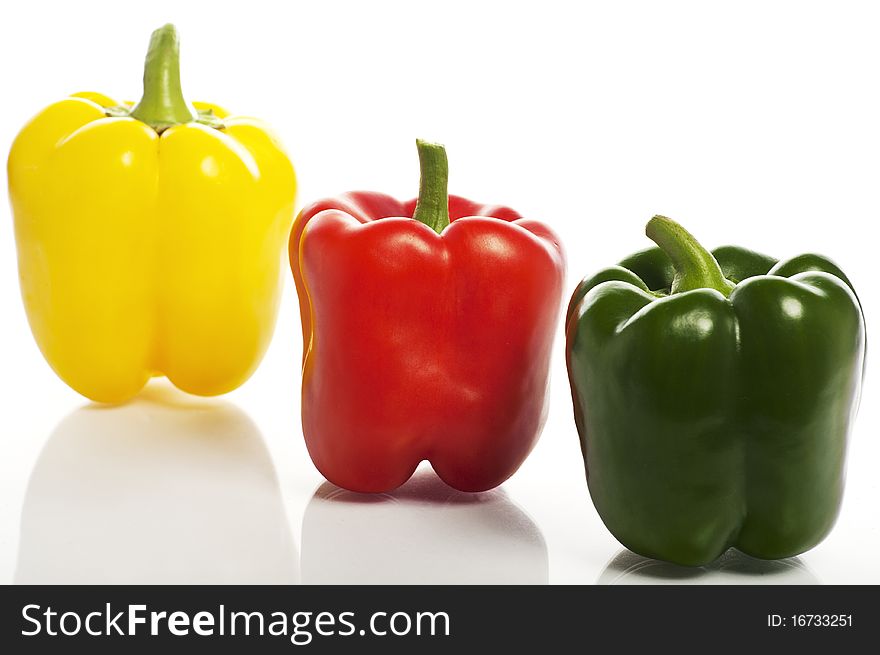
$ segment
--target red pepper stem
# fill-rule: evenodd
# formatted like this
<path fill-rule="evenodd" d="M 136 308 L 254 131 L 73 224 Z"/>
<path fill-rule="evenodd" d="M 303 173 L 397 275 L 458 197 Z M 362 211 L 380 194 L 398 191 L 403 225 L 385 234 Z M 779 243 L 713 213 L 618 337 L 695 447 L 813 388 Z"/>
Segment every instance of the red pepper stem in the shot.
<path fill-rule="evenodd" d="M 646 226 L 646 235 L 658 245 L 670 258 L 676 271 L 671 290 L 672 294 L 697 289 L 713 289 L 728 297 L 735 285 L 725 278 L 717 261 L 711 253 L 707 250 L 681 225 L 669 218 L 657 215 L 653 217 Z"/>
<path fill-rule="evenodd" d="M 416 143 L 420 162 L 420 177 L 419 194 L 413 217 L 434 230 L 439 234 L 450 222 L 448 207 L 448 162 L 444 146 L 417 139 Z"/>
<path fill-rule="evenodd" d="M 159 133 L 172 126 L 193 121 L 197 118 L 196 113 L 185 100 L 181 89 L 179 65 L 179 41 L 176 29 L 172 24 L 167 24 L 153 32 L 146 57 L 143 81 L 143 96 L 136 106 L 130 111 L 130 116 L 149 125 Z"/>

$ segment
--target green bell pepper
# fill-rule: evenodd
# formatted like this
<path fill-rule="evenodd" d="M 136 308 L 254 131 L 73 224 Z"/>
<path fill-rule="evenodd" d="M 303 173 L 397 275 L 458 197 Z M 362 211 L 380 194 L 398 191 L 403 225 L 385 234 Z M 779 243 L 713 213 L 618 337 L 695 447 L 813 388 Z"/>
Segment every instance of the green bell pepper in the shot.
<path fill-rule="evenodd" d="M 819 543 L 834 524 L 842 496 L 847 436 L 858 405 L 864 363 L 865 331 L 861 307 L 848 279 L 834 263 L 819 255 L 802 255 L 782 262 L 748 250 L 728 246 L 708 253 L 686 229 L 660 215 L 649 222 L 645 233 L 658 245 L 582 281 L 571 299 L 566 323 L 567 359 L 574 407 L 591 497 L 604 523 L 619 541 L 635 553 L 684 565 L 704 565 L 732 547 L 757 558 L 774 559 L 797 555 Z"/>

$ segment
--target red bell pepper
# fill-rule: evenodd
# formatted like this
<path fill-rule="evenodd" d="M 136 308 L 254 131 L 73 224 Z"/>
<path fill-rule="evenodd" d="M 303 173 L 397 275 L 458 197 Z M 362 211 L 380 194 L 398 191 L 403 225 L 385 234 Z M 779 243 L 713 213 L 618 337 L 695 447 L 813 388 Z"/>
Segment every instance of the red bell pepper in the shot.
<path fill-rule="evenodd" d="M 358 492 L 386 492 L 404 483 L 422 460 L 429 460 L 443 481 L 461 491 L 484 491 L 502 483 L 517 470 L 536 443 L 546 415 L 549 360 L 563 284 L 565 260 L 559 240 L 544 224 L 523 218 L 509 207 L 481 205 L 447 193 L 447 162 L 444 147 L 418 141 L 421 175 L 419 198 L 404 203 L 380 193 L 354 192 L 306 207 L 296 219 L 290 238 L 290 262 L 298 292 L 303 330 L 302 427 L 309 453 L 318 470 L 334 484 Z"/>

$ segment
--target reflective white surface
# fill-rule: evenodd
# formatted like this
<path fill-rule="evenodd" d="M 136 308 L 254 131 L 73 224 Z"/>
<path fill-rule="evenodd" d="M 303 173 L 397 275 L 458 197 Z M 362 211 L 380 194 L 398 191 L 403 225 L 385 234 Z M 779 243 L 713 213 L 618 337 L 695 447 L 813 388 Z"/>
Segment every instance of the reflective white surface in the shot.
<path fill-rule="evenodd" d="M 684 567 L 643 557 L 622 548 L 605 567 L 597 580 L 597 584 L 612 585 L 656 584 L 751 584 L 792 584 L 797 585 L 820 584 L 819 580 L 799 557 L 772 561 L 758 560 L 732 549 L 711 564 L 700 567 Z"/>
<path fill-rule="evenodd" d="M 4 552 L 9 558 L 8 583 L 220 583 L 335 584 L 339 583 L 540 584 L 552 583 L 623 584 L 816 584 L 839 579 L 843 570 L 852 582 L 870 581 L 875 574 L 875 560 L 838 559 L 842 536 L 853 532 L 846 519 L 819 548 L 800 557 L 768 563 L 731 551 L 707 567 L 687 568 L 647 559 L 620 548 L 603 527 L 590 503 L 575 443 L 562 450 L 540 448 L 517 476 L 497 490 L 470 495 L 447 487 L 425 463 L 408 483 L 390 494 L 360 495 L 319 480 L 300 442 L 286 443 L 303 449 L 292 455 L 274 456 L 256 424 L 241 407 L 227 400 L 192 398 L 156 380 L 138 400 L 120 407 L 82 406 L 64 417 L 49 435 L 26 476 L 15 545 Z M 557 428 L 551 424 L 545 437 L 552 445 Z M 871 529 L 857 517 L 857 527 Z"/>
<path fill-rule="evenodd" d="M 275 469 L 260 433 L 249 417 L 230 403 L 201 401 L 155 385 L 134 402 L 120 408 L 85 406 L 65 418 L 49 438 L 31 474 L 22 509 L 15 582 L 27 584 L 60 583 L 295 583 L 298 579 L 298 553 L 286 518 Z"/>
<path fill-rule="evenodd" d="M 144 52 L 151 30 L 168 20 L 180 27 L 184 93 L 268 121 L 288 147 L 300 179 L 298 206 L 351 189 L 377 189 L 406 199 L 415 195 L 418 183 L 415 137 L 445 142 L 450 158 L 450 190 L 480 202 L 503 203 L 551 225 L 567 248 L 569 290 L 584 276 L 648 245 L 644 222 L 656 212 L 681 220 L 708 248 L 731 242 L 783 257 L 819 250 L 838 261 L 859 291 L 872 341 L 880 299 L 876 255 L 880 209 L 880 85 L 874 83 L 880 52 L 880 5 L 869 3 L 775 3 L 741 0 L 733 11 L 721 3 L 686 1 L 509 3 L 501 0 L 448 1 L 427 20 L 424 5 L 403 0 L 296 2 L 212 0 L 207 22 L 203 4 L 155 0 L 147 13 L 116 2 L 86 13 L 80 4 L 34 1 L 0 3 L 0 60 L 6 62 L 0 117 L 0 155 L 33 112 L 73 91 L 92 89 L 125 99 L 139 97 Z M 469 499 L 441 486 L 425 466 L 415 482 L 388 496 L 364 499 L 327 487 L 308 457 L 299 426 L 300 336 L 297 302 L 289 276 L 274 339 L 261 367 L 242 388 L 220 399 L 189 399 L 156 380 L 145 396 L 127 407 L 95 408 L 64 385 L 51 371 L 33 342 L 19 295 L 12 218 L 0 201 L 0 581 L 179 582 L 483 581 L 552 583 L 759 582 L 880 583 L 880 387 L 870 358 L 861 407 L 851 440 L 846 491 L 839 521 L 825 541 L 796 560 L 766 565 L 731 554 L 712 566 L 685 571 L 622 552 L 590 503 L 572 411 L 560 327 L 552 361 L 549 418 L 539 443 L 521 470 L 498 490 Z"/>
<path fill-rule="evenodd" d="M 405 485 L 393 493 L 372 496 L 345 491 L 329 483 L 321 485 L 308 504 L 303 520 L 301 565 L 303 582 L 309 584 L 359 583 L 372 584 L 547 584 L 549 577 L 547 547 L 538 526 L 500 490 L 476 494 L 462 493 L 448 487 L 429 469 L 423 468 Z"/>

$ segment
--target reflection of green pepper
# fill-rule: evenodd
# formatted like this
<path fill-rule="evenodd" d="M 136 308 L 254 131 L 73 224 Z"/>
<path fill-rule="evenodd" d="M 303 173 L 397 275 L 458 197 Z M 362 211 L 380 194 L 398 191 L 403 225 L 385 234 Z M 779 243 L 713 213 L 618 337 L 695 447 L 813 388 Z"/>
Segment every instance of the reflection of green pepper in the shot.
<path fill-rule="evenodd" d="M 708 564 L 732 545 L 751 556 L 772 559 L 795 555 L 816 545 L 832 527 L 842 495 L 847 434 L 857 406 L 865 348 L 864 322 L 860 306 L 847 278 L 831 261 L 816 255 L 804 255 L 782 262 L 741 248 L 720 248 L 712 255 L 678 224 L 661 216 L 649 221 L 646 234 L 660 246 L 637 254 L 583 281 L 573 295 L 566 322 L 568 367 L 592 500 L 608 528 L 623 544 L 639 554 L 687 565 Z"/>

